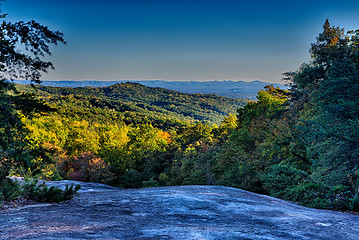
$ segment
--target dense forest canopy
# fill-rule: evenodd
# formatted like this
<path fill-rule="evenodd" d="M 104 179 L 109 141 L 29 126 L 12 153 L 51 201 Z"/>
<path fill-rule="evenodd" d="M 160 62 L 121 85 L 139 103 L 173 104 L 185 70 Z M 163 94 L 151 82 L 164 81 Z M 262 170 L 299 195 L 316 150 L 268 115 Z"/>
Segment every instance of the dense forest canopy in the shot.
<path fill-rule="evenodd" d="M 26 140 L 30 142 L 30 148 L 38 153 L 30 168 L 31 174 L 39 177 L 52 179 L 69 178 L 86 181 L 99 181 L 127 187 L 138 187 L 145 186 L 147 181 L 151 181 L 157 184 L 181 184 L 176 181 L 169 178 L 173 163 L 177 169 L 177 157 L 181 158 L 185 151 L 207 149 L 218 142 L 223 142 L 229 130 L 215 124 L 209 124 L 225 116 L 227 128 L 234 128 L 236 118 L 233 114 L 238 107 L 243 105 L 249 100 L 234 99 L 205 94 L 187 94 L 159 88 L 151 88 L 132 83 L 124 83 L 102 88 L 59 88 L 39 86 L 36 91 L 29 86 L 17 85 L 18 89 L 25 92 L 37 92 L 52 110 L 39 115 L 35 118 L 24 118 L 23 121 L 30 132 Z"/>

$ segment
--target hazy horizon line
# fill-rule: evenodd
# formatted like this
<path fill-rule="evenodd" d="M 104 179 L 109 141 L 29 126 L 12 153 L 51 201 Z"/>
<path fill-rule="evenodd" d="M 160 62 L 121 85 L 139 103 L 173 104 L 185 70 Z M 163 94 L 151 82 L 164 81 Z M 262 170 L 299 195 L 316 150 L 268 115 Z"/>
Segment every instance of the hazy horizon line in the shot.
<path fill-rule="evenodd" d="M 131 81 L 155 81 L 174 82 L 249 82 L 247 83 L 254 82 L 272 83 L 275 84 L 284 84 L 284 81 L 272 82 L 260 80 L 259 79 L 253 80 L 234 80 L 230 79 L 220 80 L 176 80 L 154 79 L 130 79 L 110 80 L 93 80 L 89 79 L 79 80 L 71 80 L 65 79 L 63 80 L 39 80 L 42 82 L 80 82 L 93 81 L 102 82 Z M 15 81 L 28 81 L 30 82 L 32 80 L 18 79 L 12 79 Z"/>

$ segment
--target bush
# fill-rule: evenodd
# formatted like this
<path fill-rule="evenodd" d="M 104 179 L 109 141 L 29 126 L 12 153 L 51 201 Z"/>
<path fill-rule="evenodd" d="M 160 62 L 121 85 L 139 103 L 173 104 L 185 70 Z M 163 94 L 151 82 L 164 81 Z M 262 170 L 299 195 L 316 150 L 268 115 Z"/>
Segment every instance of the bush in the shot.
<path fill-rule="evenodd" d="M 4 181 L 3 187 L 1 188 L 0 193 L 0 202 L 5 201 L 11 201 L 15 200 L 20 197 L 21 197 L 23 193 L 22 188 L 20 182 L 15 179 L 14 181 L 8 178 L 7 177 Z"/>
<path fill-rule="evenodd" d="M 350 205 L 350 209 L 355 211 L 359 211 L 359 196 L 357 195 L 352 199 L 351 200 Z"/>
<path fill-rule="evenodd" d="M 59 171 L 61 175 L 65 178 L 74 180 L 91 182 L 110 183 L 115 179 L 114 174 L 110 170 L 110 166 L 104 161 L 100 158 L 95 156 L 90 152 L 83 152 L 80 156 L 76 156 L 70 157 L 66 156 L 60 159 L 59 160 Z"/>
<path fill-rule="evenodd" d="M 170 178 L 169 177 L 166 173 L 161 173 L 159 176 L 159 182 L 161 186 L 165 186 L 170 185 L 169 182 Z"/>
<path fill-rule="evenodd" d="M 328 187 L 322 183 L 313 181 L 307 173 L 287 165 L 273 165 L 263 174 L 262 174 L 260 178 L 264 187 L 269 193 L 272 196 L 281 198 L 285 200 L 293 201 L 305 206 L 317 208 L 334 209 L 340 209 L 342 210 L 353 209 L 356 204 L 354 198 L 352 201 L 352 206 L 350 206 L 350 197 L 345 195 L 348 193 L 348 188 L 344 186 L 338 186 L 331 188 Z"/>
<path fill-rule="evenodd" d="M 278 197 L 282 198 L 287 200 L 292 198 L 293 192 L 289 191 L 302 182 L 305 173 L 301 171 L 292 167 L 285 165 L 274 165 L 267 169 L 264 174 L 260 175 L 260 179 L 264 188 L 271 196 Z"/>
<path fill-rule="evenodd" d="M 72 199 L 77 193 L 80 188 L 82 188 L 78 185 L 74 186 L 73 184 L 69 187 L 67 184 L 65 190 L 60 189 L 53 186 L 49 188 L 45 184 L 45 183 L 40 184 L 39 185 L 37 180 L 33 180 L 31 181 L 26 182 L 23 186 L 23 191 L 26 198 L 42 202 L 59 202 Z"/>
<path fill-rule="evenodd" d="M 8 178 L 4 181 L 4 185 L 0 191 L 0 205 L 1 207 L 4 201 L 9 202 L 23 198 L 40 202 L 59 202 L 72 199 L 77 193 L 80 188 L 80 184 L 76 186 L 72 185 L 70 187 L 67 184 L 65 190 L 59 188 L 53 187 L 46 187 L 45 183 L 39 184 L 37 180 L 25 180 L 23 184 L 20 181 L 14 180 Z"/>
<path fill-rule="evenodd" d="M 128 188 L 138 188 L 142 187 L 143 179 L 143 174 L 133 169 L 128 169 L 130 170 L 126 170 L 123 175 L 119 177 L 119 187 Z"/>
<path fill-rule="evenodd" d="M 159 182 L 155 180 L 152 178 L 151 177 L 148 181 L 144 181 L 143 180 L 142 185 L 144 188 L 151 187 L 159 187 Z"/>

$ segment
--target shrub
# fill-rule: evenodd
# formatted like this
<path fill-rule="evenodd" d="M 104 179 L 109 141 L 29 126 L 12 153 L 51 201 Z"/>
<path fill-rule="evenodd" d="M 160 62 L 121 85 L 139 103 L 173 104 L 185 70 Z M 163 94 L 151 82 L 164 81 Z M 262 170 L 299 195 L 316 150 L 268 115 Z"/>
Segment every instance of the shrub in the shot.
<path fill-rule="evenodd" d="M 143 174 L 133 169 L 128 169 L 130 170 L 126 170 L 123 175 L 119 177 L 119 186 L 125 188 L 138 188 L 142 187 L 143 179 Z"/>
<path fill-rule="evenodd" d="M 159 182 L 155 180 L 152 178 L 148 179 L 150 180 L 144 181 L 143 180 L 142 185 L 144 188 L 151 187 L 159 187 Z"/>
<path fill-rule="evenodd" d="M 268 191 L 271 196 L 284 198 L 285 199 L 291 199 L 291 195 L 294 193 L 289 190 L 292 189 L 297 185 L 303 180 L 304 173 L 299 170 L 289 166 L 285 165 L 272 165 L 264 174 L 260 175 L 260 179 L 266 191 Z"/>
<path fill-rule="evenodd" d="M 77 193 L 80 188 L 82 188 L 78 185 L 74 186 L 73 184 L 69 187 L 67 184 L 65 190 L 60 189 L 53 186 L 51 187 L 46 186 L 45 183 L 40 184 L 39 185 L 37 180 L 31 180 L 33 181 L 28 181 L 23 185 L 23 189 L 24 195 L 26 198 L 42 202 L 59 202 L 72 199 Z"/>
<path fill-rule="evenodd" d="M 0 189 L 0 205 L 1 207 L 4 201 L 10 202 L 22 198 L 24 198 L 41 202 L 59 202 L 72 199 L 77 193 L 80 188 L 80 185 L 75 186 L 73 185 L 70 186 L 66 185 L 65 191 L 59 188 L 53 187 L 48 187 L 43 183 L 38 185 L 38 180 L 25 180 L 23 184 L 19 181 L 7 178 L 4 182 L 4 186 Z"/>
<path fill-rule="evenodd" d="M 351 200 L 350 205 L 350 209 L 355 211 L 359 211 L 359 197 L 358 195 L 354 195 L 356 196 Z"/>
<path fill-rule="evenodd" d="M 106 183 L 110 183 L 114 178 L 114 174 L 110 170 L 110 166 L 104 161 L 100 158 L 95 156 L 90 152 L 84 152 L 79 156 L 75 156 L 71 157 L 65 156 L 59 159 L 59 166 L 58 166 L 60 174 L 65 178 L 74 180 L 83 181 L 95 182 Z"/>
<path fill-rule="evenodd" d="M 354 198 L 352 201 L 352 206 L 350 206 L 350 199 L 347 195 L 348 191 L 348 187 L 340 185 L 331 188 L 323 184 L 324 183 L 313 181 L 307 173 L 287 165 L 272 165 L 265 173 L 260 176 L 260 178 L 264 187 L 269 193 L 272 196 L 296 202 L 308 207 L 332 209 L 340 209 L 344 210 L 354 208 Z"/>
<path fill-rule="evenodd" d="M 15 179 L 14 182 L 12 179 L 6 178 L 4 181 L 3 187 L 0 190 L 0 203 L 2 198 L 3 201 L 12 201 L 22 196 L 23 193 L 22 188 L 20 182 Z"/>
<path fill-rule="evenodd" d="M 169 180 L 170 180 L 169 176 L 165 173 L 161 173 L 159 176 L 159 182 L 161 186 L 165 186 L 169 185 Z"/>

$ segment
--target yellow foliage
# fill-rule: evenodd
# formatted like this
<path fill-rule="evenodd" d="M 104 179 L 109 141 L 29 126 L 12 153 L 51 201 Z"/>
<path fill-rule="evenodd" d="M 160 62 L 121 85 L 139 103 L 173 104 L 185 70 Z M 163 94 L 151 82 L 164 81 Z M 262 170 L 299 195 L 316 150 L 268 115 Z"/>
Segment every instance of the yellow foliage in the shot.
<path fill-rule="evenodd" d="M 168 132 L 159 130 L 157 134 L 159 138 L 165 140 L 167 144 L 171 143 L 172 141 L 171 136 Z"/>

